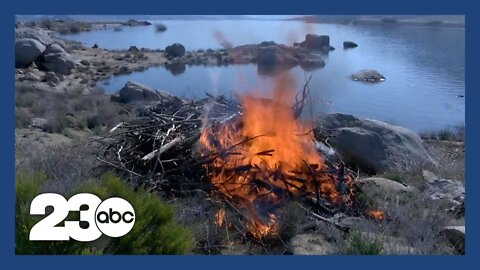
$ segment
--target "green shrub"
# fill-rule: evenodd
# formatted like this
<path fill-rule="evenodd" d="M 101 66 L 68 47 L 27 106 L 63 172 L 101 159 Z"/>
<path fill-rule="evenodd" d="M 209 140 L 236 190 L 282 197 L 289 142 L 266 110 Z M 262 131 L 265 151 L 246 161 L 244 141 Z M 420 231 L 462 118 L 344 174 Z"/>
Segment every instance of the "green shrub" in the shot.
<path fill-rule="evenodd" d="M 30 216 L 29 211 L 31 202 L 41 191 L 41 186 L 45 183 L 47 176 L 42 173 L 37 173 L 29 174 L 25 172 L 17 172 L 16 176 L 15 191 L 15 250 L 16 254 L 89 254 L 94 253 L 93 249 L 91 248 L 79 245 L 78 242 L 56 241 L 28 241 L 31 228 L 42 218 L 38 216 Z M 47 209 L 47 214 L 51 213 L 51 209 Z"/>
<path fill-rule="evenodd" d="M 185 254 L 190 252 L 193 246 L 193 239 L 189 230 L 177 224 L 174 218 L 173 207 L 162 202 L 159 197 L 142 189 L 135 191 L 120 179 L 112 175 L 105 175 L 97 182 L 82 186 L 74 193 L 86 192 L 95 194 L 104 200 L 110 197 L 121 197 L 130 202 L 135 210 L 136 220 L 134 227 L 127 235 L 119 238 L 111 238 L 103 236 L 94 241 L 87 243 L 72 241 L 29 241 L 28 237 L 31 227 L 42 218 L 29 215 L 30 204 L 34 197 L 41 193 L 41 187 L 47 178 L 44 174 L 37 173 L 33 174 L 20 173 L 16 174 L 16 199 L 15 203 L 16 211 L 16 254 L 76 254 L 80 255 L 87 254 Z M 78 215 L 72 214 L 66 219 L 71 220 L 78 219 Z"/>
<path fill-rule="evenodd" d="M 149 193 L 142 188 L 135 192 L 123 181 L 113 175 L 107 174 L 102 179 L 100 184 L 91 186 L 87 185 L 81 188 L 80 192 L 87 192 L 95 194 L 103 200 L 110 197 L 120 197 L 130 202 L 135 210 L 136 220 L 133 229 L 125 236 L 118 238 L 113 238 L 104 250 L 105 253 L 118 254 L 184 254 L 189 253 L 193 246 L 193 242 L 191 234 L 187 229 L 178 225 L 174 219 L 174 212 L 173 207 L 162 202 L 159 197 L 154 194 Z"/>
<path fill-rule="evenodd" d="M 367 235 L 363 235 L 358 232 L 353 232 L 347 241 L 345 251 L 344 253 L 348 255 L 378 255 L 382 254 L 383 250 L 383 244 L 381 240 L 377 238 L 368 237 Z"/>

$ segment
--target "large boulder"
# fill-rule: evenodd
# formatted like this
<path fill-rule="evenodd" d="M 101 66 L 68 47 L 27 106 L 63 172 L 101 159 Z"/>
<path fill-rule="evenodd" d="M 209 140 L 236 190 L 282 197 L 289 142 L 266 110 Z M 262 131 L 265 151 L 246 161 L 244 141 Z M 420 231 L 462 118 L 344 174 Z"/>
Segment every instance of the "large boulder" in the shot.
<path fill-rule="evenodd" d="M 352 115 L 337 113 L 321 115 L 318 120 L 318 124 L 320 131 L 329 131 L 331 137 L 329 142 L 341 155 L 346 163 L 358 165 L 363 170 L 371 173 L 398 172 L 405 172 L 424 165 L 433 166 L 437 164 L 424 147 L 420 138 L 417 134 L 412 131 L 402 127 L 390 125 L 376 120 L 364 119 L 358 118 Z"/>
<path fill-rule="evenodd" d="M 307 34 L 304 42 L 302 42 L 301 46 L 308 49 L 317 50 L 321 50 L 326 47 L 330 47 L 330 37 L 327 35 L 323 35 Z"/>
<path fill-rule="evenodd" d="M 48 33 L 44 30 L 39 28 L 21 27 L 15 29 L 15 37 L 16 39 L 29 38 L 34 39 L 41 43 L 45 46 L 47 46 L 53 43 L 55 43 L 54 42 Z"/>
<path fill-rule="evenodd" d="M 166 51 L 167 55 L 175 57 L 180 57 L 184 55 L 185 53 L 185 48 L 182 44 L 178 43 L 173 43 L 175 44 L 170 45 L 165 48 L 165 53 Z"/>
<path fill-rule="evenodd" d="M 43 44 L 36 40 L 31 38 L 20 38 L 15 43 L 15 67 L 26 67 L 30 65 L 39 56 L 44 52 L 46 48 Z"/>
<path fill-rule="evenodd" d="M 371 82 L 373 83 L 378 82 L 382 82 L 386 79 L 385 78 L 382 74 L 381 75 L 378 71 L 369 69 L 364 69 L 366 70 L 361 70 L 351 75 L 351 79 L 355 81 Z"/>
<path fill-rule="evenodd" d="M 39 67 L 48 71 L 52 71 L 59 74 L 65 75 L 69 75 L 73 69 L 80 64 L 70 56 L 59 44 L 54 43 L 49 45 L 41 56 L 39 56 L 36 62 Z"/>
<path fill-rule="evenodd" d="M 335 48 L 330 45 L 330 37 L 327 35 L 325 35 L 307 34 L 304 41 L 300 43 L 293 43 L 294 47 L 299 47 L 310 50 L 319 51 L 326 54 L 335 49 Z"/>
<path fill-rule="evenodd" d="M 139 83 L 131 81 L 128 81 L 125 85 L 119 92 L 119 101 L 123 103 L 128 103 L 138 101 L 157 101 L 161 99 L 162 94 L 159 92 L 149 87 Z"/>

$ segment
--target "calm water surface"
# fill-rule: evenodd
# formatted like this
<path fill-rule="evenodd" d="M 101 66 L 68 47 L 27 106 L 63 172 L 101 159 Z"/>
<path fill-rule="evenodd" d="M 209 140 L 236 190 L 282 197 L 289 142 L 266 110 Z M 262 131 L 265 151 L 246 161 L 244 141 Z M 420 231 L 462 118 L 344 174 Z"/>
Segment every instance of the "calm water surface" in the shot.
<path fill-rule="evenodd" d="M 332 112 L 343 112 L 396 124 L 418 131 L 436 130 L 457 125 L 463 125 L 465 120 L 465 98 L 457 97 L 465 95 L 465 29 L 394 26 L 367 26 L 320 24 L 306 24 L 294 21 L 188 21 L 163 21 L 168 28 L 167 32 L 157 33 L 154 26 L 124 28 L 122 31 L 103 30 L 81 33 L 65 37 L 80 41 L 91 47 L 96 42 L 101 48 L 116 49 L 125 49 L 132 45 L 148 48 L 162 48 L 174 42 L 180 42 L 189 50 L 220 48 L 217 32 L 235 46 L 244 44 L 257 43 L 267 40 L 288 44 L 303 40 L 305 33 L 328 34 L 336 50 L 325 56 L 326 67 L 308 73 L 297 67 L 291 70 L 297 81 L 297 89 L 301 89 L 307 77 L 311 74 L 312 78 L 310 85 L 315 104 L 315 113 Z M 258 75 L 256 65 L 237 65 L 220 67 L 188 66 L 184 73 L 175 75 L 162 67 L 151 68 L 145 71 L 122 76 L 118 76 L 98 85 L 110 92 L 116 92 L 130 79 L 183 97 L 194 98 L 203 98 L 205 91 L 229 96 L 239 92 L 252 91 L 262 92 L 272 85 L 273 77 Z M 361 69 L 376 69 L 386 77 L 386 81 L 378 84 L 369 84 L 351 81 L 347 76 Z M 346 40 L 352 40 L 360 45 L 356 49 L 344 50 L 341 43 Z"/>

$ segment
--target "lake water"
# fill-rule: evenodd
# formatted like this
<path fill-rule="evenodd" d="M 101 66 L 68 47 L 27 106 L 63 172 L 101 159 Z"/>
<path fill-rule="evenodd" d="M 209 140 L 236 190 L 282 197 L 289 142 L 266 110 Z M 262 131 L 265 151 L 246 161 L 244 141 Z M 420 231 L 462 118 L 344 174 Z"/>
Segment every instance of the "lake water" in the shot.
<path fill-rule="evenodd" d="M 162 48 L 174 42 L 180 42 L 189 50 L 220 48 L 217 32 L 235 46 L 272 40 L 278 43 L 290 44 L 302 41 L 306 33 L 326 34 L 330 36 L 331 45 L 337 49 L 325 57 L 326 67 L 309 73 L 297 68 L 291 70 L 297 80 L 297 89 L 301 89 L 308 76 L 312 73 L 312 80 L 310 85 L 315 106 L 315 113 L 332 112 L 343 112 L 396 124 L 418 131 L 436 130 L 457 125 L 463 125 L 465 120 L 465 98 L 457 97 L 465 95 L 465 29 L 394 26 L 371 26 L 320 24 L 307 24 L 295 21 L 163 21 L 168 28 L 167 32 L 157 33 L 154 26 L 136 27 L 125 28 L 121 31 L 101 30 L 65 36 L 67 38 L 82 42 L 89 46 L 97 43 L 101 48 L 116 49 L 125 49 L 132 45 L 148 48 Z M 230 96 L 237 92 L 252 91 L 260 92 L 272 85 L 272 77 L 258 75 L 256 65 L 235 65 L 221 67 L 187 66 L 185 72 L 175 75 L 162 67 L 151 68 L 145 71 L 116 77 L 98 84 L 109 92 L 116 92 L 130 79 L 183 97 L 194 98 L 203 98 L 205 91 Z M 378 84 L 370 84 L 351 81 L 349 75 L 362 69 L 376 69 L 386 77 L 386 81 Z M 356 49 L 344 50 L 341 43 L 346 40 L 354 41 L 360 45 Z"/>

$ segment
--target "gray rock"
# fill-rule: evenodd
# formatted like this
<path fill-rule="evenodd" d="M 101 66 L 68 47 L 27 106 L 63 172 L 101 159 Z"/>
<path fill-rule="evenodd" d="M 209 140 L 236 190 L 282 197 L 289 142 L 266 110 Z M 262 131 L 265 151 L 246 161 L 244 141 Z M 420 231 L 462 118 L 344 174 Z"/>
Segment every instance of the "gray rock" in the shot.
<path fill-rule="evenodd" d="M 119 101 L 123 103 L 127 103 L 137 101 L 153 101 L 160 100 L 161 96 L 159 92 L 147 86 L 132 81 L 128 81 L 125 85 L 119 92 Z"/>
<path fill-rule="evenodd" d="M 330 39 L 328 35 L 307 34 L 304 41 L 298 45 L 304 48 L 312 50 L 323 50 L 330 47 Z"/>
<path fill-rule="evenodd" d="M 460 254 L 464 254 L 465 252 L 465 226 L 448 226 L 450 227 L 445 227 L 440 233 L 440 235 L 445 237 L 448 241 Z"/>
<path fill-rule="evenodd" d="M 81 64 L 85 66 L 90 66 L 91 63 L 89 63 L 91 62 L 85 59 L 83 59 L 80 61 L 80 65 Z"/>
<path fill-rule="evenodd" d="M 60 80 L 58 76 L 53 72 L 49 71 L 48 73 L 47 71 L 44 77 L 44 81 L 46 82 L 50 82 L 56 84 L 60 82 Z"/>
<path fill-rule="evenodd" d="M 360 179 L 356 181 L 357 185 L 369 199 L 375 201 L 375 205 L 381 209 L 389 209 L 392 207 L 411 199 L 414 196 L 408 196 L 418 192 L 418 190 L 411 186 L 406 185 L 389 179 L 377 177 L 372 177 L 370 178 Z"/>
<path fill-rule="evenodd" d="M 278 46 L 269 46 L 265 47 L 259 47 L 258 49 L 257 64 L 260 66 L 269 67 L 282 66 L 287 67 L 291 67 L 298 64 L 298 60 L 290 53 L 283 50 Z"/>
<path fill-rule="evenodd" d="M 412 131 L 402 127 L 390 125 L 379 121 L 359 118 L 352 115 L 336 113 L 319 116 L 318 123 L 320 130 L 332 130 L 332 136 L 329 141 L 336 151 L 342 155 L 345 162 L 357 165 L 365 171 L 370 171 L 377 174 L 387 172 L 405 172 L 414 168 L 426 165 L 435 167 L 436 163 L 424 147 L 420 138 L 417 134 Z"/>
<path fill-rule="evenodd" d="M 15 43 L 15 67 L 26 67 L 36 60 L 36 58 L 40 56 L 46 49 L 46 48 L 43 44 L 36 40 L 31 38 L 20 38 Z"/>
<path fill-rule="evenodd" d="M 167 30 L 167 28 L 164 24 L 160 23 L 156 23 L 155 26 L 157 32 L 163 32 Z"/>
<path fill-rule="evenodd" d="M 153 24 L 147 21 L 139 21 L 132 19 L 128 20 L 127 22 L 123 23 L 124 25 L 131 26 L 148 26 Z"/>
<path fill-rule="evenodd" d="M 140 50 L 135 46 L 130 46 L 128 50 L 130 52 L 139 52 Z"/>
<path fill-rule="evenodd" d="M 165 48 L 165 52 L 169 55 L 175 57 L 180 57 L 184 55 L 185 53 L 185 48 L 182 44 L 178 43 L 173 43 L 175 44 L 170 45 Z"/>
<path fill-rule="evenodd" d="M 354 43 L 356 42 L 350 41 L 344 41 L 343 43 L 343 47 L 346 48 L 354 48 L 358 47 L 358 44 Z"/>
<path fill-rule="evenodd" d="M 436 178 L 438 179 L 431 179 L 426 182 L 425 189 L 423 193 L 425 198 L 425 199 L 435 201 L 441 200 L 446 202 L 452 206 L 458 206 L 464 203 L 465 192 L 465 188 L 463 183 L 459 181 L 454 180 L 444 179 Z"/>
<path fill-rule="evenodd" d="M 385 195 L 391 195 L 395 194 L 395 195 L 415 192 L 416 190 L 415 188 L 389 179 L 378 177 L 369 177 L 371 178 L 360 179 L 355 182 L 364 191 L 368 193 L 370 190 L 375 189 L 382 192 L 384 196 Z"/>
<path fill-rule="evenodd" d="M 385 80 L 385 77 L 377 71 L 376 70 L 372 70 L 364 69 L 366 70 L 361 70 L 351 75 L 351 79 L 355 81 L 372 82 L 381 82 Z"/>
<path fill-rule="evenodd" d="M 67 54 L 66 50 L 59 44 L 57 43 L 53 43 L 46 47 L 45 54 L 63 53 Z"/>
<path fill-rule="evenodd" d="M 21 27 L 16 29 L 15 30 L 15 37 L 16 39 L 27 38 L 35 39 L 41 43 L 45 46 L 47 46 L 53 43 L 55 43 L 54 42 L 48 33 L 44 30 L 39 28 Z"/>
<path fill-rule="evenodd" d="M 48 122 L 48 120 L 44 118 L 33 118 L 30 123 L 30 126 L 33 128 L 44 129 L 45 126 Z"/>
<path fill-rule="evenodd" d="M 41 77 L 36 74 L 32 72 L 28 72 L 24 74 L 20 79 L 22 81 L 29 81 L 36 82 L 41 81 Z"/>
<path fill-rule="evenodd" d="M 70 71 L 80 65 L 76 60 L 75 60 L 59 45 L 54 43 L 48 46 L 43 54 L 37 58 L 37 64 L 39 67 L 48 71 L 52 71 L 59 74 L 68 75 L 72 72 Z"/>

